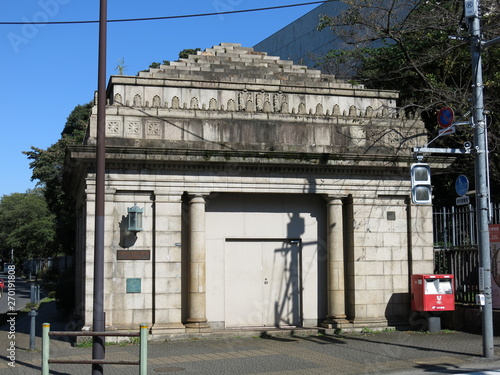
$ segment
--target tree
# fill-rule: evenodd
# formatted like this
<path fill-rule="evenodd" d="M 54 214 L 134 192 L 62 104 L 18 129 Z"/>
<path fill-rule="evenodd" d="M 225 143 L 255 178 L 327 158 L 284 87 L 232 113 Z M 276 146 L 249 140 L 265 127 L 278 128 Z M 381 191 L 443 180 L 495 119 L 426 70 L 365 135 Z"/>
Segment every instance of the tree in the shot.
<path fill-rule="evenodd" d="M 22 152 L 29 158 L 32 171 L 32 180 L 38 180 L 37 186 L 43 187 L 44 196 L 46 200 L 49 211 L 55 215 L 58 244 L 56 251 L 59 252 L 72 253 L 74 248 L 74 240 L 76 223 L 75 220 L 74 203 L 70 195 L 65 192 L 63 188 L 63 171 L 66 147 L 70 145 L 83 143 L 91 112 L 92 102 L 84 105 L 77 105 L 73 110 L 68 117 L 60 139 L 45 150 L 40 148 L 32 147 L 30 151 Z"/>
<path fill-rule="evenodd" d="M 472 94 L 470 44 L 463 14 L 463 3 L 455 0 L 345 0 L 349 5 L 349 10 L 335 17 L 322 16 L 319 29 L 330 28 L 344 47 L 331 52 L 317 62 L 322 68 L 342 78 L 364 84 L 367 88 L 396 90 L 400 92 L 399 106 L 407 113 L 419 113 L 426 125 L 431 140 L 438 134 L 437 112 L 444 106 L 451 106 L 462 121 L 468 119 Z M 500 57 L 500 48 L 493 47 L 483 52 L 483 78 L 485 85 L 485 107 L 488 111 L 491 160 L 491 192 L 500 198 L 500 183 L 499 156 L 497 148 L 500 133 L 498 123 L 500 111 L 500 99 L 495 93 L 500 87 L 500 68 L 497 63 Z M 482 0 L 482 30 L 486 40 L 500 35 L 500 17 L 497 0 Z M 453 166 L 452 173 L 442 176 L 434 176 L 434 183 L 450 187 L 459 173 L 467 174 L 473 180 L 473 166 L 472 157 L 458 157 Z M 464 141 L 472 141 L 472 129 L 468 126 L 461 126 L 456 134 L 438 139 L 431 145 L 437 147 L 462 147 Z M 448 205 L 449 190 L 441 189 L 445 194 L 436 201 Z"/>
<path fill-rule="evenodd" d="M 0 200 L 0 247 L 3 259 L 9 260 L 11 249 L 13 249 L 16 262 L 33 257 L 44 257 L 53 255 L 55 244 L 56 234 L 55 215 L 51 213 L 44 198 L 42 189 L 37 189 L 22 193 L 16 193 L 9 195 L 4 195 Z"/>
<path fill-rule="evenodd" d="M 179 52 L 179 58 L 188 58 L 190 54 L 191 55 L 196 55 L 198 51 L 202 51 L 201 50 L 200 48 L 197 48 L 193 49 L 185 49 Z"/>
<path fill-rule="evenodd" d="M 156 62 L 152 62 L 149 66 L 150 69 L 156 69 L 160 68 L 161 65 L 170 65 L 170 61 L 164 59 L 162 63 Z"/>
<path fill-rule="evenodd" d="M 200 48 L 196 48 L 194 49 L 185 49 L 179 52 L 179 58 L 188 58 L 190 54 L 191 55 L 196 55 L 198 51 L 202 50 Z M 153 62 L 149 65 L 149 69 L 156 69 L 160 68 L 161 65 L 170 65 L 170 61 L 168 60 L 163 60 L 163 62 L 162 63 L 158 62 Z M 142 72 L 146 71 L 148 70 L 142 70 L 144 71 Z"/>

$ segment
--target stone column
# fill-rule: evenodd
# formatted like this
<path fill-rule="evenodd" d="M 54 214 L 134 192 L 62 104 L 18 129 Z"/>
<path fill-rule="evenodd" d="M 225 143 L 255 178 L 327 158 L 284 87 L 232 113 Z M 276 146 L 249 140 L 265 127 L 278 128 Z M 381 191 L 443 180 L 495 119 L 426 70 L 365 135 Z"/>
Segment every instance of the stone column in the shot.
<path fill-rule="evenodd" d="M 206 277 L 205 272 L 206 268 L 205 237 L 205 200 L 203 196 L 199 195 L 195 195 L 189 202 L 189 217 L 190 221 L 189 230 L 189 248 L 190 252 L 189 257 L 188 294 L 188 318 L 185 325 L 187 329 L 205 330 L 209 329 L 206 316 Z"/>
<path fill-rule="evenodd" d="M 346 323 L 345 306 L 345 294 L 344 279 L 345 275 L 344 268 L 344 249 L 343 226 L 343 207 L 341 198 L 335 197 L 327 197 L 327 204 L 327 272 L 328 314 L 324 326 L 337 327 L 339 323 Z"/>

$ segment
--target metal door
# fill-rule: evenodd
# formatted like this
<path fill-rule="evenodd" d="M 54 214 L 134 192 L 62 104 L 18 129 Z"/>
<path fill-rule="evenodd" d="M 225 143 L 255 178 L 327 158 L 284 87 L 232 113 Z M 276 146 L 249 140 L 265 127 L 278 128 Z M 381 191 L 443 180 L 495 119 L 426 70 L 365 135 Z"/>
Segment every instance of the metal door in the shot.
<path fill-rule="evenodd" d="M 225 289 L 225 311 L 226 327 L 287 326 L 296 326 L 300 324 L 301 311 L 300 300 L 300 242 L 287 240 L 231 240 L 226 242 Z"/>

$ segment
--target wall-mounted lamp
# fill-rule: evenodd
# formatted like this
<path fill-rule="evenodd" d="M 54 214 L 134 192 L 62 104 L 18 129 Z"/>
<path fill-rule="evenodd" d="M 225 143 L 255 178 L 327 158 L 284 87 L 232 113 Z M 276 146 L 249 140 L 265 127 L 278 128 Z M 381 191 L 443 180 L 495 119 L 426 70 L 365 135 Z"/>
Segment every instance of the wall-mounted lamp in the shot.
<path fill-rule="evenodd" d="M 134 207 L 127 208 L 128 216 L 128 231 L 136 233 L 141 231 L 143 230 L 142 225 L 142 215 L 144 210 L 139 207 L 136 205 L 132 206 Z"/>

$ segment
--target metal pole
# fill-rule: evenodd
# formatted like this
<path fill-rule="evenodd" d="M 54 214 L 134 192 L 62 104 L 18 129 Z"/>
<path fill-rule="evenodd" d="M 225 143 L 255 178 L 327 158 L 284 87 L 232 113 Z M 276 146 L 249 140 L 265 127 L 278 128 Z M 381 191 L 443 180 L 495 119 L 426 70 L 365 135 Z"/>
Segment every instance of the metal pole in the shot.
<path fill-rule="evenodd" d="M 49 375 L 49 365 L 50 345 L 49 338 L 50 324 L 48 323 L 43 323 L 42 328 L 42 375 Z"/>
<path fill-rule="evenodd" d="M 105 137 L 106 103 L 106 52 L 107 30 L 107 0 L 100 0 L 99 41 L 98 72 L 98 92 L 97 115 L 97 135 L 96 158 L 95 218 L 94 261 L 93 330 L 99 332 L 105 332 L 104 309 L 104 223 L 105 189 Z M 95 336 L 93 340 L 92 355 L 92 359 L 104 359 L 105 355 L 105 338 L 101 336 Z M 103 375 L 103 364 L 92 364 L 92 375 Z"/>
<path fill-rule="evenodd" d="M 492 304 L 491 281 L 491 264 L 488 221 L 488 175 L 487 154 L 488 150 L 486 136 L 486 124 L 484 114 L 483 91 L 481 49 L 481 40 L 480 19 L 478 14 L 469 18 L 469 29 L 471 37 L 471 54 L 473 74 L 472 76 L 473 94 L 473 112 L 474 142 L 476 150 L 475 165 L 476 191 L 476 201 L 478 236 L 478 242 L 480 266 L 479 274 L 480 293 L 484 294 L 485 298 L 485 303 L 482 316 L 483 354 L 486 358 L 492 358 L 494 354 L 493 341 Z M 478 6 L 478 0 L 476 0 L 476 6 Z"/>
<path fill-rule="evenodd" d="M 31 317 L 30 322 L 30 342 L 29 349 L 30 351 L 35 350 L 36 334 L 36 321 L 37 311 L 33 308 L 32 308 L 28 315 Z"/>
<path fill-rule="evenodd" d="M 148 335 L 148 326 L 145 324 L 141 324 L 140 327 L 140 375 L 147 375 L 147 355 Z"/>

